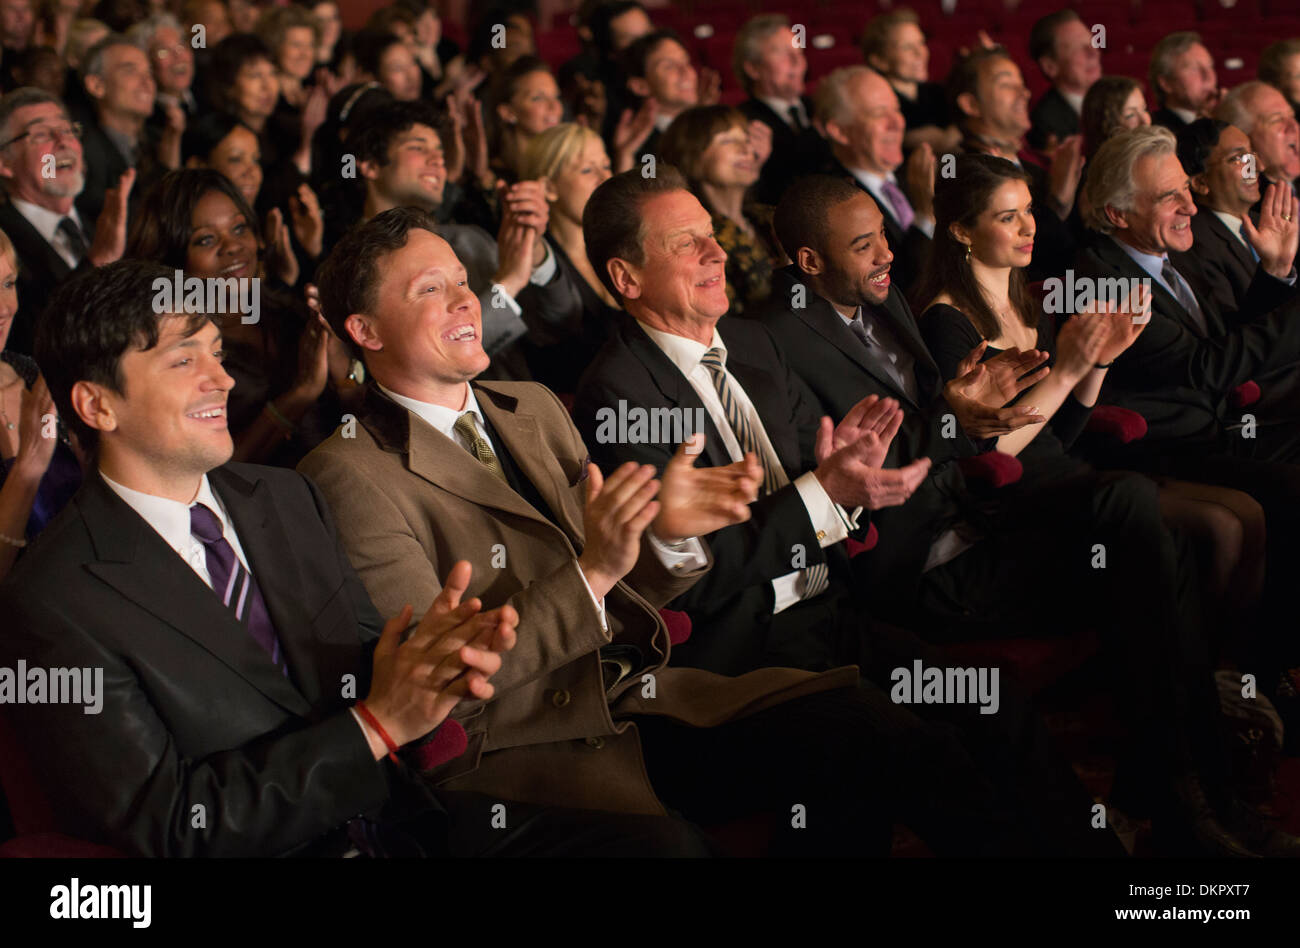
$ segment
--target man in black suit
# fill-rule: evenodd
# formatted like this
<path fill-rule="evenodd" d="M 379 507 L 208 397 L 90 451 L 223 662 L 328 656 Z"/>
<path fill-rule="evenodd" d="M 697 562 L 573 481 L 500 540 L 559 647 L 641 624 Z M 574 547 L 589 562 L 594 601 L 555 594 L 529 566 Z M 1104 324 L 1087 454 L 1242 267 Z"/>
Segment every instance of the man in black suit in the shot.
<path fill-rule="evenodd" d="M 1044 150 L 1054 141 L 1058 143 L 1078 132 L 1083 99 L 1093 82 L 1101 76 L 1100 50 L 1094 45 L 1092 33 L 1074 10 L 1061 10 L 1041 18 L 1032 27 L 1029 39 L 1029 54 L 1052 85 L 1031 111 L 1032 126 L 1027 140 L 1035 149 Z"/>
<path fill-rule="evenodd" d="M 73 272 L 118 260 L 125 247 L 127 225 L 125 203 L 135 177 L 131 171 L 118 182 L 92 232 L 74 205 L 85 183 L 85 160 L 77 131 L 61 101 L 41 89 L 21 89 L 0 99 L 0 178 L 9 200 L 0 207 L 0 227 L 14 243 L 19 265 L 18 287 L 19 305 L 8 342 L 10 350 L 31 355 L 38 317 L 56 286 Z"/>
<path fill-rule="evenodd" d="M 85 221 L 96 222 L 105 203 L 107 190 L 129 169 L 136 169 L 146 176 L 142 189 L 159 170 L 157 161 L 146 146 L 144 127 L 155 107 L 156 86 L 146 53 L 122 34 L 111 34 L 89 51 L 82 72 L 83 86 L 94 108 L 94 116 L 87 120 L 83 140 L 86 185 L 75 202 Z M 172 130 L 173 145 L 178 149 L 180 130 Z"/>
<path fill-rule="evenodd" d="M 772 150 L 761 171 L 752 193 L 756 201 L 775 206 L 786 186 L 801 174 L 818 169 L 830 158 L 826 144 L 812 124 L 813 104 L 804 93 L 807 62 L 803 49 L 797 45 L 787 17 L 782 14 L 761 14 L 748 21 L 736 35 L 733 58 L 736 75 L 749 96 L 738 108 L 750 119 L 761 121 L 772 130 Z"/>
<path fill-rule="evenodd" d="M 933 204 L 935 157 L 928 143 L 916 147 L 906 166 L 906 188 L 895 174 L 903 165 L 902 143 L 905 126 L 897 95 L 884 77 L 864 65 L 840 68 L 821 81 L 816 95 L 816 119 L 833 155 L 825 171 L 851 179 L 872 196 L 882 212 L 889 244 L 896 249 L 893 280 L 907 290 L 925 261 L 934 230 Z"/>
<path fill-rule="evenodd" d="M 1151 116 L 1152 124 L 1167 128 L 1176 133 L 1197 118 L 1211 116 L 1222 94 L 1218 87 L 1213 57 L 1195 32 L 1181 31 L 1166 35 L 1153 47 L 1148 79 L 1159 107 Z"/>
<path fill-rule="evenodd" d="M 1014 162 L 1029 175 L 1037 237 L 1027 275 L 1030 280 L 1041 280 L 1062 274 L 1073 258 L 1076 239 L 1072 216 L 1084 159 L 1081 136 L 1068 137 L 1054 150 L 1049 168 L 1044 168 L 1024 152 L 1024 139 L 1031 127 L 1028 108 L 1030 95 L 1018 66 L 1003 47 L 979 48 L 956 61 L 948 77 L 948 95 L 963 135 L 962 151 L 992 154 Z M 942 157 L 938 173 L 953 173 Z"/>
<path fill-rule="evenodd" d="M 1177 156 L 1190 181 L 1198 209 L 1190 224 L 1194 241 L 1190 252 L 1172 251 L 1171 258 L 1180 272 L 1197 271 L 1210 286 L 1213 302 L 1221 313 L 1255 310 L 1263 301 L 1250 299 L 1251 286 L 1273 285 L 1266 280 L 1256 285 L 1255 278 L 1261 267 L 1259 254 L 1249 241 L 1247 223 L 1251 208 L 1261 201 L 1261 182 L 1250 140 L 1240 128 L 1216 119 L 1198 119 L 1177 134 Z"/>

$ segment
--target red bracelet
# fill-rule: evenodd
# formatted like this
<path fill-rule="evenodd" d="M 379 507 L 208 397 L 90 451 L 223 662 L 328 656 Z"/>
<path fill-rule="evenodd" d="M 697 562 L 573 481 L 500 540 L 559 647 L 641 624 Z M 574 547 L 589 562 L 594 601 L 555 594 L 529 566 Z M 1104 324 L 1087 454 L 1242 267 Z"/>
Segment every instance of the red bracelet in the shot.
<path fill-rule="evenodd" d="M 388 758 L 395 763 L 399 763 L 396 753 L 399 748 L 387 733 L 379 722 L 362 701 L 358 701 L 354 707 L 363 718 L 378 734 L 389 750 Z"/>

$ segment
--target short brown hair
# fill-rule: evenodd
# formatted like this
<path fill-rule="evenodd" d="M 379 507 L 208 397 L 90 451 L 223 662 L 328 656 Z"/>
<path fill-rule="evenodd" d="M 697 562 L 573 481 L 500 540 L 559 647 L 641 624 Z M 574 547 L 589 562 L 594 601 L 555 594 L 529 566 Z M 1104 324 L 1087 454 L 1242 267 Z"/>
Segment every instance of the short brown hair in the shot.
<path fill-rule="evenodd" d="M 869 65 L 872 57 L 884 58 L 888 49 L 891 35 L 896 28 L 904 24 L 911 24 L 920 27 L 920 22 L 917 13 L 909 8 L 902 7 L 875 17 L 866 24 L 859 42 L 864 61 Z"/>
<path fill-rule="evenodd" d="M 743 89 L 748 93 L 752 93 L 753 81 L 745 71 L 744 65 L 758 60 L 762 44 L 772 35 L 780 29 L 788 29 L 791 23 L 785 14 L 777 13 L 764 13 L 751 18 L 743 24 L 737 33 L 734 40 L 732 64 L 735 74 Z"/>
<path fill-rule="evenodd" d="M 1300 37 L 1273 42 L 1262 51 L 1258 65 L 1257 75 L 1259 79 L 1281 90 L 1284 81 L 1287 60 L 1300 53 Z"/>
<path fill-rule="evenodd" d="M 646 177 L 638 167 L 611 177 L 594 190 L 584 209 L 582 224 L 588 260 L 605 287 L 617 298 L 621 297 L 608 272 L 608 261 L 616 258 L 625 259 L 639 266 L 645 262 L 644 243 L 646 229 L 642 209 L 646 201 L 657 195 L 688 189 L 684 175 L 670 164 L 658 162 L 653 176 Z"/>
<path fill-rule="evenodd" d="M 1190 31 L 1178 31 L 1170 34 L 1159 40 L 1153 48 L 1147 79 L 1159 106 L 1165 106 L 1166 94 L 1157 79 L 1165 77 L 1172 71 L 1174 59 L 1195 45 L 1202 44 L 1202 39 L 1198 33 Z"/>
<path fill-rule="evenodd" d="M 678 115 L 664 132 L 657 145 L 658 156 L 665 162 L 679 169 L 694 188 L 703 179 L 703 156 L 715 136 L 737 127 L 748 130 L 748 119 L 735 107 L 720 105 L 690 107 Z"/>

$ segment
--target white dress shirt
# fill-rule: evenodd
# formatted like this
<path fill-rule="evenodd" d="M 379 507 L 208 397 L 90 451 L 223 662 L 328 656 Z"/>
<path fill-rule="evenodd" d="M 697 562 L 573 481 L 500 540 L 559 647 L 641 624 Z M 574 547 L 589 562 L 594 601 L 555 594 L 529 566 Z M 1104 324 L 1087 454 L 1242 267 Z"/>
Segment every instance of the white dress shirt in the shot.
<path fill-rule="evenodd" d="M 459 444 L 473 457 L 472 445 L 455 430 L 454 426 L 459 417 L 467 412 L 471 413 L 475 429 L 483 440 L 497 453 L 485 428 L 484 419 L 471 386 L 466 383 L 466 404 L 458 411 L 437 404 L 420 401 L 399 395 L 376 383 L 381 390 L 395 402 L 408 410 L 445 436 Z M 698 538 L 691 538 L 671 548 L 649 533 L 652 548 L 666 567 L 676 572 L 707 566 L 707 556 Z M 603 597 L 597 597 L 583 574 L 583 579 L 595 605 L 603 628 L 608 629 Z"/>
<path fill-rule="evenodd" d="M 1081 115 L 1082 110 L 1082 106 L 1085 96 L 1081 94 L 1058 90 L 1060 94 L 1077 115 Z"/>
<path fill-rule="evenodd" d="M 788 101 L 776 98 L 762 97 L 755 97 L 761 102 L 768 106 L 774 112 L 788 125 L 798 131 L 793 124 L 790 112 L 791 108 L 797 108 L 805 127 L 809 127 L 811 123 L 809 117 L 802 101 L 798 99 Z"/>
<path fill-rule="evenodd" d="M 726 360 L 726 347 L 715 327 L 711 344 L 706 346 L 696 341 L 657 330 L 638 320 L 638 324 L 683 374 L 699 396 L 733 461 L 743 460 L 744 454 L 727 418 L 708 369 L 700 363 L 709 348 L 722 349 L 724 369 Z M 793 482 L 803 502 L 821 547 L 825 548 L 845 539 L 851 531 L 858 528 L 857 518 L 859 511 L 849 514 L 832 501 L 812 471 L 799 475 Z M 745 415 L 770 468 L 784 475 L 784 470 L 754 406 L 738 380 L 728 371 L 729 386 L 739 408 Z M 773 613 L 778 613 L 802 599 L 806 581 L 806 569 L 799 569 L 772 580 L 775 597 Z"/>
<path fill-rule="evenodd" d="M 861 169 L 851 168 L 850 172 L 871 194 L 878 204 L 887 209 L 891 215 L 896 217 L 894 206 L 884 194 L 884 182 L 888 181 L 903 190 L 897 181 L 895 174 L 891 172 L 885 175 L 881 175 Z M 924 218 L 916 212 L 913 206 L 914 218 L 912 224 L 924 233 L 928 238 L 933 239 L 936 221 L 932 218 Z M 911 204 L 904 193 L 904 198 Z"/>
<path fill-rule="evenodd" d="M 75 206 L 65 215 L 16 198 L 11 198 L 10 202 L 14 207 L 72 269 L 79 265 L 80 261 L 73 253 L 67 236 L 59 230 L 59 224 L 65 216 L 72 218 L 85 234 L 85 229 L 77 212 Z M 90 235 L 86 235 L 86 239 L 89 245 Z"/>
<path fill-rule="evenodd" d="M 1254 250 L 1241 232 L 1242 228 L 1242 218 L 1236 215 L 1221 211 L 1215 210 L 1210 211 L 1221 221 L 1232 235 L 1244 246 L 1249 250 Z M 1202 208 L 1201 213 L 1206 212 Z"/>
<path fill-rule="evenodd" d="M 101 471 L 100 475 L 111 489 L 139 514 L 211 589 L 212 583 L 207 567 L 206 546 L 191 533 L 191 507 L 201 503 L 215 513 L 221 524 L 224 537 L 245 569 L 251 574 L 251 569 L 234 527 L 219 497 L 212 491 L 207 474 L 203 476 L 195 499 L 187 504 L 136 490 L 117 483 Z"/>

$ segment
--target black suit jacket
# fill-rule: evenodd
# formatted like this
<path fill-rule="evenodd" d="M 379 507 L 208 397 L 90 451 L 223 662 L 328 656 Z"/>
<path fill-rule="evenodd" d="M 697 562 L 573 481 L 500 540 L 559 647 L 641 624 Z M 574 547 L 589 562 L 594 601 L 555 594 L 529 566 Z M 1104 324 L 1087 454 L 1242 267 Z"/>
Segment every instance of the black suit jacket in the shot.
<path fill-rule="evenodd" d="M 397 783 L 417 788 L 386 761 L 377 763 L 347 705 L 368 693 L 371 655 L 382 623 L 338 542 L 322 496 L 301 475 L 285 470 L 232 463 L 209 473 L 210 484 L 226 506 L 287 656 L 289 678 L 281 675 L 231 612 L 159 535 L 97 475 L 92 476 L 0 588 L 0 610 L 8 619 L 0 644 L 0 665 L 103 669 L 102 714 L 87 715 L 79 704 L 13 705 L 6 708 L 66 831 L 140 856 L 243 856 L 287 854 L 326 841 L 347 819 L 385 804 Z"/>
<path fill-rule="evenodd" d="M 792 483 L 751 503 L 751 520 L 710 534 L 707 541 L 714 556 L 714 568 L 670 605 L 690 613 L 695 628 L 689 641 L 673 651 L 674 661 L 726 674 L 741 674 L 761 665 L 767 631 L 773 622 L 773 580 L 791 572 L 800 547 L 808 565 L 825 561 L 832 572 L 832 583 L 847 576 L 848 559 L 840 544 L 823 550 L 797 488 Z M 732 463 L 723 442 L 692 385 L 633 319 L 625 315 L 579 384 L 572 416 L 595 462 L 607 471 L 629 460 L 655 465 L 661 471 L 677 448 L 675 444 L 625 444 L 605 439 L 600 433 L 599 410 L 617 407 L 622 399 L 628 408 L 676 408 L 703 413 L 706 442 L 702 465 L 717 466 Z M 820 415 L 811 395 L 790 370 L 765 327 L 751 320 L 724 317 L 717 327 L 728 349 L 727 366 L 751 400 L 790 480 L 816 467 L 814 444 Z M 825 622 L 825 613 L 805 610 L 798 603 L 778 616 L 785 622 Z M 865 510 L 859 521 L 864 530 L 868 521 Z"/>
<path fill-rule="evenodd" d="M 1040 150 L 1046 147 L 1049 136 L 1055 136 L 1058 142 L 1068 136 L 1078 133 L 1079 129 L 1080 116 L 1056 88 L 1052 87 L 1044 95 L 1035 106 L 1030 115 L 1032 126 L 1028 136 L 1031 146 Z"/>
<path fill-rule="evenodd" d="M 89 237 L 102 210 L 107 190 L 116 186 L 121 175 L 132 166 L 96 121 L 86 122 L 82 142 L 85 172 L 85 187 L 75 201 Z M 139 182 L 132 188 L 132 197 L 140 193 Z M 143 151 L 144 143 L 142 134 L 141 147 Z"/>
<path fill-rule="evenodd" d="M 1101 402 L 1123 405 L 1145 416 L 1149 434 L 1134 445 L 1140 450 L 1174 438 L 1183 446 L 1223 444 L 1228 424 L 1240 422 L 1240 413 L 1232 413 L 1225 400 L 1233 387 L 1261 375 L 1286 369 L 1300 360 L 1300 334 L 1294 331 L 1298 313 L 1294 303 L 1275 308 L 1278 299 L 1290 294 L 1291 288 L 1258 270 L 1248 294 L 1255 308 L 1225 315 L 1218 308 L 1199 270 L 1179 268 L 1201 306 L 1208 326 L 1204 333 L 1178 301 L 1155 280 L 1150 281 L 1153 297 L 1151 322 L 1109 370 Z M 1150 279 L 1111 237 L 1098 236 L 1079 256 L 1076 275 L 1097 278 Z"/>
<path fill-rule="evenodd" d="M 1198 205 L 1198 212 L 1190 222 L 1195 243 L 1188 253 L 1170 254 L 1181 273 L 1185 270 L 1185 265 L 1199 269 L 1207 283 L 1216 306 L 1222 312 L 1248 311 L 1259 302 L 1247 299 L 1259 266 L 1251 252 L 1210 209 Z"/>
<path fill-rule="evenodd" d="M 56 287 L 74 271 L 67 263 L 22 214 L 8 201 L 0 206 L 0 228 L 10 239 L 14 245 L 18 261 L 17 291 L 19 304 L 6 346 L 10 350 L 28 355 L 32 354 L 36 326 L 45 304 Z M 90 269 L 89 260 L 83 260 L 77 271 Z M 82 216 L 83 231 L 87 220 Z M 89 243 L 91 236 L 88 232 L 86 238 Z"/>
<path fill-rule="evenodd" d="M 928 258 L 931 239 L 913 222 L 905 232 L 888 202 L 872 195 L 883 216 L 886 236 L 894 257 L 891 267 L 891 282 L 909 291 Z M 825 167 L 825 173 L 848 178 L 866 193 L 872 194 L 849 170 L 833 157 Z M 902 178 L 899 176 L 899 186 L 906 192 Z"/>
<path fill-rule="evenodd" d="M 830 161 L 830 153 L 825 141 L 811 125 L 802 131 L 797 131 L 765 103 L 755 98 L 751 98 L 737 106 L 748 119 L 761 121 L 772 130 L 772 150 L 752 191 L 754 199 L 760 203 L 775 206 L 788 185 L 799 176 L 816 171 Z M 811 120 L 813 109 L 812 100 L 805 96 L 802 100 L 806 114 Z"/>
<path fill-rule="evenodd" d="M 955 437 L 944 437 L 944 416 L 952 411 L 943 396 L 944 379 L 923 341 L 914 318 L 900 290 L 892 286 L 884 305 L 866 308 L 863 317 L 885 323 L 914 359 L 917 400 L 913 399 L 871 361 L 863 345 L 829 302 L 808 288 L 804 308 L 791 308 L 794 286 L 804 282 L 797 265 L 790 265 L 774 274 L 772 298 L 755 315 L 768 328 L 791 368 L 817 397 L 821 411 L 838 421 L 862 398 L 872 394 L 898 400 L 904 412 L 903 424 L 890 446 L 885 467 L 900 467 L 924 456 L 932 460 L 931 472 L 916 493 L 904 504 L 871 513 L 880 538 L 876 548 L 854 560 L 855 568 L 863 561 L 867 568 L 856 571 L 870 583 L 873 601 L 881 594 L 891 599 L 908 598 L 917 585 L 932 541 L 961 517 L 969 499 L 965 481 L 955 461 L 978 451 L 959 428 Z"/>
<path fill-rule="evenodd" d="M 1161 126 L 1169 129 L 1176 135 L 1188 124 L 1178 115 L 1167 107 L 1163 107 L 1151 114 L 1151 121 L 1153 125 Z"/>

